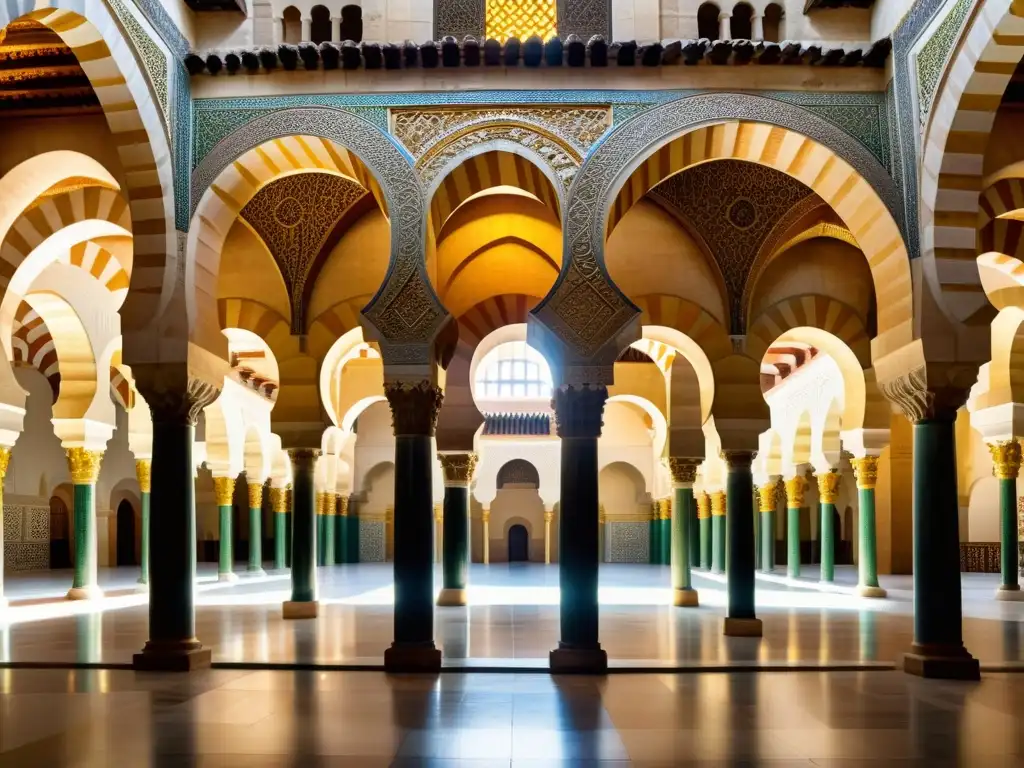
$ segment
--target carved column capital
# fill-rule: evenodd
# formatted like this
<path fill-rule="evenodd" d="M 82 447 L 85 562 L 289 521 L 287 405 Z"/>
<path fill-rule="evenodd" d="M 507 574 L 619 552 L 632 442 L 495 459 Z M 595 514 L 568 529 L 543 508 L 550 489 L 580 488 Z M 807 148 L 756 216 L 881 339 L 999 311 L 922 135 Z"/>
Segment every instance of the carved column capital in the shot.
<path fill-rule="evenodd" d="M 874 456 L 864 456 L 866 457 L 850 459 L 854 470 L 858 488 L 863 489 L 875 489 L 877 482 L 878 458 Z"/>
<path fill-rule="evenodd" d="M 338 512 L 339 516 L 346 517 L 349 515 L 349 510 L 350 500 L 348 494 L 340 494 L 338 497 Z"/>
<path fill-rule="evenodd" d="M 325 491 L 323 495 L 323 513 L 327 516 L 336 516 L 337 512 L 337 496 L 335 492 Z"/>
<path fill-rule="evenodd" d="M 798 475 L 785 481 L 785 486 L 788 508 L 801 508 L 804 504 L 804 497 L 806 486 L 806 482 L 803 476 Z"/>
<path fill-rule="evenodd" d="M 0 446 L 0 486 L 2 486 L 3 479 L 5 478 L 9 464 L 12 448 L 7 446 Z"/>
<path fill-rule="evenodd" d="M 467 487 L 471 484 L 478 459 L 476 453 L 441 453 L 439 457 L 444 476 L 445 487 Z"/>
<path fill-rule="evenodd" d="M 659 500 L 660 519 L 667 520 L 671 518 L 671 500 L 668 498 Z"/>
<path fill-rule="evenodd" d="M 758 487 L 760 511 L 764 512 L 769 511 L 775 511 L 777 504 L 778 482 L 769 482 Z"/>
<path fill-rule="evenodd" d="M 955 421 L 957 410 L 965 404 L 971 387 L 978 376 L 975 370 L 967 366 L 943 365 L 923 366 L 888 381 L 879 383 L 880 389 L 887 399 L 898 407 L 910 422 L 915 424 L 924 421 Z"/>
<path fill-rule="evenodd" d="M 671 475 L 674 487 L 681 488 L 691 488 L 696 479 L 696 475 L 698 467 L 702 460 L 693 458 L 670 457 L 667 461 L 667 465 Z"/>
<path fill-rule="evenodd" d="M 832 469 L 826 472 L 822 472 L 817 475 L 817 481 L 820 503 L 835 504 L 838 497 L 841 476 L 836 470 Z"/>
<path fill-rule="evenodd" d="M 248 501 L 250 509 L 262 508 L 263 488 L 263 483 L 248 482 L 247 485 Z"/>
<path fill-rule="evenodd" d="M 103 456 L 103 451 L 91 450 L 81 447 L 66 448 L 66 455 L 70 474 L 74 485 L 84 485 L 95 484 L 98 479 L 101 463 Z"/>
<path fill-rule="evenodd" d="M 291 459 L 294 470 L 312 472 L 315 468 L 316 460 L 320 456 L 321 450 L 314 448 L 292 448 L 287 450 Z"/>
<path fill-rule="evenodd" d="M 217 399 L 220 389 L 204 380 L 187 375 L 183 365 L 144 365 L 133 367 L 132 372 L 136 388 L 144 398 L 150 409 L 154 423 L 195 425 L 202 410 Z"/>
<path fill-rule="evenodd" d="M 711 517 L 711 502 L 710 495 L 706 492 L 702 492 L 697 497 L 698 519 L 707 519 Z"/>
<path fill-rule="evenodd" d="M 136 474 L 141 493 L 151 493 L 151 461 L 148 459 L 137 459 L 135 463 Z"/>
<path fill-rule="evenodd" d="M 393 428 L 395 436 L 434 436 L 438 416 L 444 397 L 441 388 L 426 380 L 413 384 L 406 382 L 393 382 L 385 384 L 385 395 L 391 408 L 393 420 Z"/>
<path fill-rule="evenodd" d="M 483 508 L 481 515 L 481 519 L 483 523 L 487 524 L 490 520 L 490 508 Z"/>
<path fill-rule="evenodd" d="M 544 511 L 544 522 L 549 525 L 554 519 L 554 511 Z"/>
<path fill-rule="evenodd" d="M 286 488 L 270 487 L 270 500 L 273 512 L 276 514 L 284 514 L 287 510 L 287 495 Z"/>
<path fill-rule="evenodd" d="M 999 479 L 1017 479 L 1021 464 L 1021 447 L 1019 442 L 1015 440 L 1007 440 L 988 444 L 992 458 L 994 475 Z"/>
<path fill-rule="evenodd" d="M 742 450 L 723 450 L 721 454 L 727 465 L 730 471 L 737 470 L 750 470 L 756 451 Z"/>
<path fill-rule="evenodd" d="M 215 497 L 217 506 L 232 506 L 236 479 L 233 477 L 221 477 L 215 476 L 213 479 L 214 485 Z"/>
<path fill-rule="evenodd" d="M 719 490 L 711 493 L 711 517 L 721 517 L 726 515 L 727 496 L 725 490 Z"/>
<path fill-rule="evenodd" d="M 559 438 L 600 438 L 603 422 L 603 410 L 608 397 L 607 387 L 600 385 L 581 384 L 583 385 L 564 385 L 554 390 L 552 401 L 552 406 L 555 413 L 556 431 Z"/>

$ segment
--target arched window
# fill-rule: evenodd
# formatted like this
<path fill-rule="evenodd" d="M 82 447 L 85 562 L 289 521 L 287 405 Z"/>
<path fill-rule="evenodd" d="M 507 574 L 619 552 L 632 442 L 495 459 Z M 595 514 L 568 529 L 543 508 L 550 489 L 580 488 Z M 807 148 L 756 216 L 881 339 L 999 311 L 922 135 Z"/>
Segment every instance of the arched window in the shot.
<path fill-rule="evenodd" d="M 766 8 L 764 15 L 763 22 L 764 40 L 771 42 L 781 42 L 783 38 L 783 17 L 784 13 L 782 7 L 776 3 L 770 3 Z"/>
<path fill-rule="evenodd" d="M 300 11 L 295 6 L 290 6 L 283 11 L 283 27 L 282 42 L 289 44 L 298 44 L 301 40 L 302 27 Z"/>
<path fill-rule="evenodd" d="M 753 9 L 747 3 L 738 3 L 733 10 L 730 22 L 731 38 L 734 40 L 750 40 L 752 37 L 752 23 Z"/>
<path fill-rule="evenodd" d="M 713 3 L 704 3 L 699 9 L 697 14 L 698 26 L 698 37 L 711 40 L 715 40 L 719 38 L 719 19 L 720 11 L 718 6 Z"/>
<path fill-rule="evenodd" d="M 354 5 L 347 5 L 342 7 L 341 12 L 341 18 L 340 41 L 350 40 L 357 43 L 362 42 L 363 36 L 363 24 L 361 7 Z"/>
<path fill-rule="evenodd" d="M 552 388 L 552 378 L 549 366 L 541 354 L 522 341 L 512 341 L 498 346 L 489 352 L 481 362 L 476 372 L 475 393 L 478 398 L 511 399 L 523 398 L 534 399 L 550 398 Z"/>
<path fill-rule="evenodd" d="M 310 35 L 312 43 L 319 44 L 332 39 L 332 22 L 330 12 L 324 5 L 317 5 L 312 8 L 311 13 L 311 26 Z"/>
<path fill-rule="evenodd" d="M 485 38 L 493 38 L 503 43 L 513 36 L 523 42 L 535 35 L 546 41 L 556 35 L 557 15 L 556 0 L 486 0 L 485 13 Z"/>

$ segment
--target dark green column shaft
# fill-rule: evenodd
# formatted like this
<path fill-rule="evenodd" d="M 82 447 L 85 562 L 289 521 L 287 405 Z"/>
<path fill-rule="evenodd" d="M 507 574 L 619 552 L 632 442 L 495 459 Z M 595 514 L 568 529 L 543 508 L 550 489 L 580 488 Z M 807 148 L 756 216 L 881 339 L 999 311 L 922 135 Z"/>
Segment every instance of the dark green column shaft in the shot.
<path fill-rule="evenodd" d="M 396 459 L 394 531 L 395 609 L 394 614 L 394 643 L 434 647 L 433 634 L 433 555 L 434 523 L 432 495 L 432 477 L 433 453 L 430 436 L 423 434 L 396 434 Z"/>
<path fill-rule="evenodd" d="M 329 492 L 325 492 L 323 499 L 324 536 L 325 540 L 324 549 L 324 566 L 333 566 L 336 562 L 337 557 L 335 536 L 336 530 L 336 494 Z"/>
<path fill-rule="evenodd" d="M 768 573 L 774 571 L 776 530 L 775 526 L 775 511 L 777 504 L 778 485 L 777 480 L 766 483 L 759 488 L 759 502 L 761 523 L 760 528 L 760 538 L 759 543 L 761 552 L 760 565 L 762 571 Z"/>
<path fill-rule="evenodd" d="M 249 483 L 247 488 L 249 501 L 249 553 L 247 571 L 251 574 L 257 575 L 263 573 L 262 560 L 262 503 L 263 483 Z"/>
<path fill-rule="evenodd" d="M 316 493 L 314 489 L 314 471 L 319 449 L 291 449 L 290 454 L 293 472 L 293 502 L 291 548 L 291 578 L 292 586 L 291 603 L 316 602 Z"/>
<path fill-rule="evenodd" d="M 907 671 L 931 676 L 976 678 L 979 674 L 977 663 L 963 647 L 962 627 L 958 505 L 954 427 L 956 411 L 948 408 L 939 415 L 917 421 L 914 425 L 913 463 L 914 589 L 915 616 L 913 652 L 904 658 Z"/>
<path fill-rule="evenodd" d="M 73 447 L 66 450 L 67 461 L 73 484 L 74 506 L 73 514 L 74 536 L 74 568 L 73 585 L 67 596 L 71 599 L 81 599 L 101 596 L 98 584 L 98 551 L 95 506 L 95 484 L 98 478 L 103 452 L 79 447 Z"/>
<path fill-rule="evenodd" d="M 286 513 L 286 503 L 287 497 L 285 488 L 271 487 L 271 505 L 273 510 L 274 528 L 274 570 L 279 571 L 284 570 L 287 566 L 287 529 L 288 517 Z"/>
<path fill-rule="evenodd" d="M 695 503 L 693 486 L 699 461 L 673 457 L 668 462 L 673 481 L 673 505 L 671 519 L 671 556 L 670 560 L 673 591 L 673 601 L 675 606 L 693 606 L 698 604 L 697 592 L 692 588 L 691 575 L 691 524 Z"/>
<path fill-rule="evenodd" d="M 326 544 L 325 527 L 325 518 L 323 512 L 323 492 L 317 492 L 315 496 L 316 518 L 316 534 L 317 546 L 316 551 L 317 565 L 322 567 L 325 563 L 325 548 Z"/>
<path fill-rule="evenodd" d="M 335 519 L 336 529 L 336 561 L 341 564 L 346 564 L 350 562 L 349 524 L 348 514 L 349 510 L 349 500 L 347 495 L 343 494 L 338 496 L 338 513 Z"/>
<path fill-rule="evenodd" d="M 136 472 L 140 490 L 141 518 L 140 547 L 140 576 L 137 582 L 141 585 L 148 585 L 149 579 L 150 520 L 151 496 L 151 461 L 147 459 L 138 459 L 136 463 Z"/>
<path fill-rule="evenodd" d="M 710 495 L 703 491 L 698 500 L 700 550 L 700 565 L 705 570 L 710 571 L 712 566 L 712 528 Z"/>
<path fill-rule="evenodd" d="M 234 579 L 233 568 L 233 498 L 235 483 L 235 477 L 218 477 L 214 476 L 214 488 L 219 517 L 219 564 L 218 571 L 219 579 L 223 581 Z"/>
<path fill-rule="evenodd" d="M 651 516 L 648 527 L 649 535 L 649 563 L 653 565 L 658 564 L 661 552 L 660 540 L 659 509 L 658 501 L 652 501 L 651 506 Z"/>
<path fill-rule="evenodd" d="M 713 542 L 712 565 L 712 572 L 720 574 L 725 573 L 726 565 L 726 522 L 727 508 L 725 491 L 716 491 L 711 495 L 712 517 L 712 538 Z"/>
<path fill-rule="evenodd" d="M 879 586 L 877 567 L 876 523 L 875 504 L 875 490 L 877 479 L 877 457 L 868 456 L 861 458 L 851 460 L 857 480 L 859 508 L 858 513 L 859 536 L 858 549 L 858 591 L 861 595 L 871 597 L 883 597 L 887 594 Z"/>
<path fill-rule="evenodd" d="M 989 445 L 994 465 L 994 472 L 999 481 L 1000 501 L 1000 548 L 1001 580 L 999 593 L 1019 592 L 1017 500 L 1016 485 L 1021 462 L 1021 445 L 1015 440 L 996 442 Z"/>
<path fill-rule="evenodd" d="M 728 564 L 728 619 L 755 619 L 755 575 L 753 510 L 753 481 L 751 471 L 753 455 L 750 451 L 730 451 L 725 453 L 728 466 L 727 487 L 727 509 L 726 522 L 729 551 Z"/>
<path fill-rule="evenodd" d="M 828 583 L 834 582 L 835 574 L 835 527 L 836 505 L 840 476 L 835 469 L 817 475 L 820 505 L 820 530 L 821 552 L 820 581 Z"/>
<path fill-rule="evenodd" d="M 672 510 L 673 498 L 662 500 L 659 506 L 661 515 L 659 522 L 661 530 L 660 535 L 661 552 L 660 555 L 660 564 L 665 565 L 671 565 L 672 541 Z"/>
<path fill-rule="evenodd" d="M 800 519 L 804 498 L 805 482 L 803 477 L 797 476 L 786 481 L 787 507 L 787 527 L 786 531 L 787 547 L 787 575 L 792 578 L 799 578 L 801 570 L 800 541 Z"/>
<path fill-rule="evenodd" d="M 476 455 L 471 453 L 446 453 L 439 456 L 444 475 L 445 491 L 441 523 L 443 588 L 438 600 L 439 605 L 466 605 L 466 593 L 470 560 L 469 527 L 470 497 L 470 486 L 477 461 Z"/>
<path fill-rule="evenodd" d="M 694 493 L 690 507 L 688 524 L 689 532 L 688 539 L 690 550 L 689 556 L 691 567 L 696 568 L 701 567 L 701 541 L 698 497 Z"/>

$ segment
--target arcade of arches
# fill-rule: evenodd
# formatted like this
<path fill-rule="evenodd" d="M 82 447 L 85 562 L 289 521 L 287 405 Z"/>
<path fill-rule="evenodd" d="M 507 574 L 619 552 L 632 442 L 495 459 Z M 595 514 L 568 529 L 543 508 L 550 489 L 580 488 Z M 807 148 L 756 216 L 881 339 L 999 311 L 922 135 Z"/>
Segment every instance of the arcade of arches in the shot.
<path fill-rule="evenodd" d="M 760 590 L 822 588 L 863 604 L 889 600 L 885 579 L 913 573 L 915 637 L 904 661 L 907 672 L 940 677 L 977 677 L 979 666 L 961 640 L 960 570 L 997 570 L 987 600 L 1019 598 L 1017 495 L 1022 365 L 1024 173 L 1016 73 L 940 78 L 922 143 L 920 257 L 910 258 L 897 183 L 870 150 L 809 109 L 765 96 L 700 92 L 628 109 L 598 90 L 590 102 L 442 105 L 410 96 L 380 124 L 318 101 L 238 120 L 213 143 L 196 131 L 191 178 L 178 179 L 179 126 L 151 96 L 151 80 L 105 2 L 86 0 L 7 18 L 10 1 L 0 8 L 0 72 L 22 66 L 25 93 L 0 95 L 0 452 L 8 597 L 25 571 L 66 568 L 67 599 L 102 601 L 105 568 L 134 567 L 150 605 L 149 641 L 134 658 L 139 669 L 192 669 L 212 660 L 195 628 L 196 559 L 231 591 L 253 578 L 289 584 L 283 619 L 323 619 L 319 581 L 346 578 L 358 563 L 393 562 L 395 634 L 383 657 L 388 670 L 433 670 L 442 664 L 434 639 L 435 610 L 466 610 L 480 566 L 558 571 L 561 621 L 552 670 L 602 672 L 608 665 L 599 637 L 599 564 L 639 563 L 668 585 L 676 612 L 724 610 L 726 636 L 761 637 Z M 206 109 L 247 75 L 192 77 Z M 268 74 L 277 95 L 300 96 L 297 71 Z M 996 71 L 960 58 L 987 47 L 972 44 L 951 58 L 953 71 Z M 981 35 L 988 21 L 1000 3 L 987 0 L 964 34 Z M 309 31 L 287 13 L 284 38 L 309 39 Z M 1024 31 L 1024 22 L 1009 14 L 997 24 Z"/>

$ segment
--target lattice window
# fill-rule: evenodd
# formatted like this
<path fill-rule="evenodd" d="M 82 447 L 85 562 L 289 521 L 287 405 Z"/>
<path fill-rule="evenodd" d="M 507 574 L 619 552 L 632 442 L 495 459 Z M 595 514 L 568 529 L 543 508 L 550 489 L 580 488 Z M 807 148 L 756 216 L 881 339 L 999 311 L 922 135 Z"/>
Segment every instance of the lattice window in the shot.
<path fill-rule="evenodd" d="M 557 13 L 556 0 L 486 0 L 486 37 L 496 39 L 504 44 L 512 36 L 524 41 L 535 35 L 546 41 L 556 35 Z"/>

